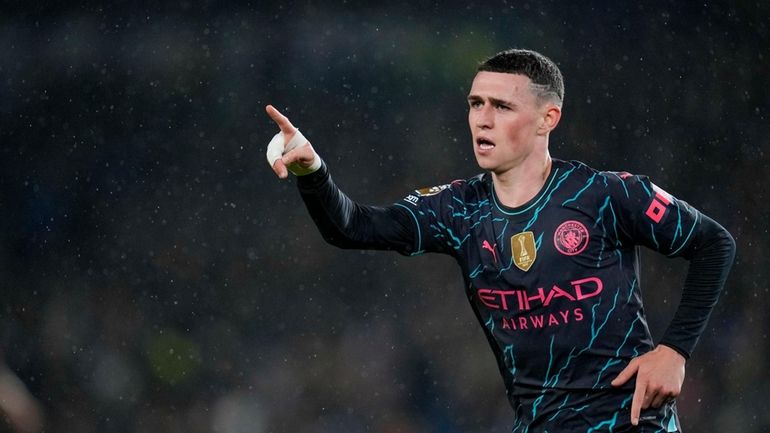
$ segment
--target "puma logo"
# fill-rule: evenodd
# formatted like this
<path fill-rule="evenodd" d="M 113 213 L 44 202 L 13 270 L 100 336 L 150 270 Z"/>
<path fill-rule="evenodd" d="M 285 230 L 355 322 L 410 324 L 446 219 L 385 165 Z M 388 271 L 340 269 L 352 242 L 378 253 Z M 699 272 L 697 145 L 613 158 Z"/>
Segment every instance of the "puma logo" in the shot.
<path fill-rule="evenodd" d="M 494 245 L 490 246 L 489 242 L 485 239 L 482 244 L 482 248 L 487 250 L 491 252 L 493 254 L 494 262 L 497 263 L 496 250 L 495 251 L 496 246 L 496 242 Z"/>

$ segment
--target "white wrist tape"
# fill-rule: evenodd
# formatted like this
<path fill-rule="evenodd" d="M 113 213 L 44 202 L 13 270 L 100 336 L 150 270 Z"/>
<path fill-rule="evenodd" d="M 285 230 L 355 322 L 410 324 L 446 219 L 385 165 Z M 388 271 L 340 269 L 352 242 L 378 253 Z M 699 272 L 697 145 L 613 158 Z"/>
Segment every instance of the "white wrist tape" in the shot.
<path fill-rule="evenodd" d="M 266 157 L 271 168 L 277 160 L 281 159 L 284 154 L 294 149 L 304 145 L 309 142 L 297 128 L 294 135 L 290 141 L 286 144 L 284 134 L 280 132 L 274 136 L 267 146 Z M 289 164 L 287 167 L 289 171 L 298 176 L 306 175 L 317 171 L 321 166 L 321 159 L 316 153 L 314 159 L 310 167 L 303 167 L 297 163 Z"/>

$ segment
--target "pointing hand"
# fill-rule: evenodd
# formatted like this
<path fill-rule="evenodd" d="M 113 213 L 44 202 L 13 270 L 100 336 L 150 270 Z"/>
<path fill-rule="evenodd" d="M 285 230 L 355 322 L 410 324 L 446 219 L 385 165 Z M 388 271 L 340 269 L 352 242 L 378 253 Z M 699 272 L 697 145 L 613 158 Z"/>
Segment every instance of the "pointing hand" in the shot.
<path fill-rule="evenodd" d="M 266 105 L 266 112 L 281 130 L 275 135 L 268 145 L 266 155 L 269 163 L 278 177 L 285 180 L 289 171 L 298 176 L 306 175 L 316 171 L 321 167 L 321 159 L 314 150 L 311 145 L 288 118 L 271 105 Z"/>

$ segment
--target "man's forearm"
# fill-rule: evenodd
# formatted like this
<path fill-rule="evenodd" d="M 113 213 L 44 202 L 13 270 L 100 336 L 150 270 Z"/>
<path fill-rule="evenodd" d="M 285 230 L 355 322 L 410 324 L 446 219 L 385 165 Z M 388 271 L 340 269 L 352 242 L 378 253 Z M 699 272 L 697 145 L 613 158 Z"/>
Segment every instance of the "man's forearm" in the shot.
<path fill-rule="evenodd" d="M 328 243 L 341 248 L 372 249 L 382 249 L 408 251 L 414 244 L 412 223 L 396 206 L 380 207 L 361 205 L 353 201 L 336 186 L 331 177 L 327 166 L 324 162 L 317 172 L 304 176 L 298 176 L 297 181 L 301 196 L 311 216 L 323 237 Z"/>
<path fill-rule="evenodd" d="M 692 352 L 705 328 L 709 317 L 718 299 L 733 261 L 735 253 L 735 242 L 731 235 L 717 223 L 704 215 L 698 235 L 694 240 L 687 257 L 691 260 L 682 293 L 681 302 L 669 326 L 660 343 L 669 346 L 688 358 Z"/>

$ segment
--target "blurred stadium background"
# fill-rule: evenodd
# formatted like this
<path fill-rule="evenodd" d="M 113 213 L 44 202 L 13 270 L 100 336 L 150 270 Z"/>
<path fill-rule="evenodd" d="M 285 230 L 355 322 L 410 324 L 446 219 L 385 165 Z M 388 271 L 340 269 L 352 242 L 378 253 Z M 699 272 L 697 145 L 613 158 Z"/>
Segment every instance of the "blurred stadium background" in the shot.
<path fill-rule="evenodd" d="M 465 96 L 477 62 L 506 47 L 529 47 L 543 52 L 560 64 L 566 80 L 565 116 L 552 138 L 552 155 L 564 159 L 578 159 L 597 167 L 651 175 L 654 181 L 722 222 L 738 240 L 738 257 L 724 294 L 689 365 L 680 407 L 685 432 L 770 432 L 768 273 L 768 143 L 770 8 L 766 2 L 578 2 L 413 2 L 328 6 L 315 2 L 240 4 L 182 1 L 142 8 L 127 2 L 23 6 L 17 1 L 0 5 L 0 358 L 0 431 L 95 432 L 308 432 L 507 432 L 513 422 L 493 358 L 464 296 L 460 274 L 448 257 L 404 258 L 393 253 L 341 251 L 324 244 L 305 212 L 292 181 L 278 182 L 264 161 L 264 147 L 276 130 L 262 110 L 268 102 L 284 110 L 327 160 L 338 183 L 356 200 L 377 204 L 392 203 L 413 188 L 437 184 L 477 173 L 467 133 Z M 645 253 L 643 286 L 651 328 L 660 336 L 676 306 L 686 263 Z"/>

